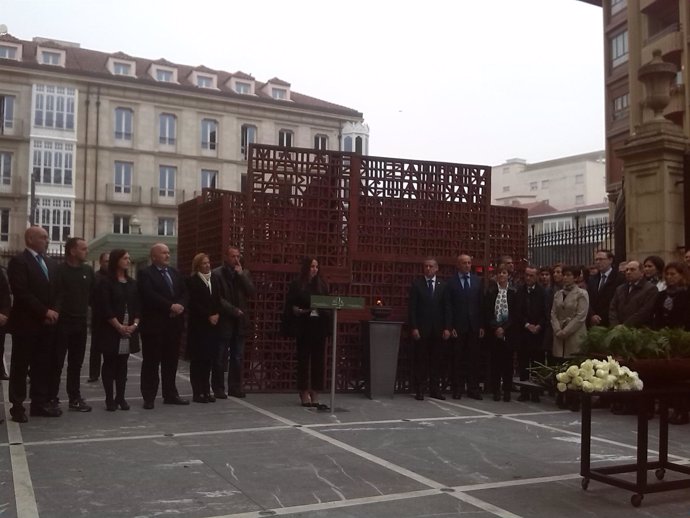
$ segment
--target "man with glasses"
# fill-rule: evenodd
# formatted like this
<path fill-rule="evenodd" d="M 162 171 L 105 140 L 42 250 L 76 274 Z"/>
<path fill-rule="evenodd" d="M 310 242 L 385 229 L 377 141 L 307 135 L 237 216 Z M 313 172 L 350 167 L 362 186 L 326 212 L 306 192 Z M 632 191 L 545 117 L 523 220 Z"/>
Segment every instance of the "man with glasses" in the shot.
<path fill-rule="evenodd" d="M 598 271 L 598 275 L 590 276 L 587 288 L 590 303 L 587 322 L 589 327 L 594 326 L 609 327 L 609 308 L 617 287 L 625 281 L 624 275 L 617 271 L 613 267 L 614 255 L 610 250 L 600 249 L 595 252 L 594 259 L 594 263 Z"/>

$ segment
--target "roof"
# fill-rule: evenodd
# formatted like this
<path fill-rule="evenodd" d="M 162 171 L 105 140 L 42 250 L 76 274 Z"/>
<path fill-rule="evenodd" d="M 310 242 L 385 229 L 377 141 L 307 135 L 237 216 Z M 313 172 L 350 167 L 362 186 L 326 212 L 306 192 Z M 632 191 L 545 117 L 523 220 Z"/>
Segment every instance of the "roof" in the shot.
<path fill-rule="evenodd" d="M 363 119 L 363 114 L 357 110 L 299 93 L 291 90 L 290 101 L 274 99 L 268 92 L 262 92 L 261 88 L 269 82 L 289 87 L 291 84 L 276 77 L 264 83 L 256 81 L 255 95 L 239 94 L 230 88 L 229 79 L 234 77 L 246 80 L 255 80 L 252 76 L 242 72 L 232 73 L 225 71 L 213 70 L 203 65 L 193 66 L 173 63 L 163 58 L 151 59 L 132 56 L 120 51 L 111 53 L 82 48 L 75 44 L 65 45 L 46 38 L 39 38 L 35 41 L 21 40 L 9 34 L 0 35 L 0 42 L 7 42 L 22 45 L 22 61 L 0 58 L 0 65 L 35 70 L 45 70 L 49 67 L 57 74 L 62 73 L 81 77 L 85 79 L 101 79 L 129 84 L 136 84 L 168 89 L 180 92 L 193 92 L 198 94 L 201 90 L 206 95 L 241 101 L 259 102 L 278 106 L 317 110 L 356 119 Z M 54 48 L 65 52 L 65 68 L 37 63 L 37 46 L 44 48 Z M 149 75 L 152 63 L 177 68 L 177 83 L 159 82 Z M 136 77 L 112 74 L 108 69 L 108 62 L 110 58 L 134 61 Z M 194 84 L 192 74 L 193 70 L 217 74 L 217 89 L 201 89 Z"/>
<path fill-rule="evenodd" d="M 605 149 L 597 151 L 574 155 L 559 158 L 535 163 L 527 163 L 524 159 L 514 158 L 507 160 L 503 163 L 495 167 L 511 164 L 518 163 L 525 165 L 525 169 L 522 172 L 552 167 L 570 163 L 587 161 L 598 162 L 605 160 Z"/>
<path fill-rule="evenodd" d="M 609 204 L 605 202 L 602 203 L 578 206 L 577 206 L 559 210 L 554 208 L 547 204 L 547 207 L 554 210 L 538 210 L 534 211 L 528 210 L 528 218 L 533 218 L 543 216 L 567 216 L 586 213 L 608 212 L 609 208 Z"/>

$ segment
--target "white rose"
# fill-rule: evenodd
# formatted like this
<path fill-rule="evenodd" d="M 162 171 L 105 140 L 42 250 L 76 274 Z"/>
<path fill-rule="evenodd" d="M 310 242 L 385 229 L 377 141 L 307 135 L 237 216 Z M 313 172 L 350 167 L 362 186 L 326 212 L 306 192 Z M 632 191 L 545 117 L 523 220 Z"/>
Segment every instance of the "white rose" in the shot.
<path fill-rule="evenodd" d="M 583 391 L 589 393 L 590 393 L 594 391 L 594 385 L 589 381 L 583 381 L 582 386 Z"/>
<path fill-rule="evenodd" d="M 580 387 L 581 387 L 583 383 L 583 379 L 579 376 L 576 376 L 572 381 L 575 386 Z"/>
<path fill-rule="evenodd" d="M 570 380 L 570 376 L 565 372 L 561 372 L 556 375 L 556 378 L 558 382 L 563 383 L 568 383 Z"/>
<path fill-rule="evenodd" d="M 570 377 L 574 377 L 578 375 L 579 371 L 579 368 L 575 365 L 573 365 L 569 367 L 566 372 Z"/>
<path fill-rule="evenodd" d="M 608 373 L 606 370 L 599 368 L 601 369 L 597 369 L 596 373 L 596 377 L 602 379 L 606 379 L 608 375 Z"/>
<path fill-rule="evenodd" d="M 565 383 L 559 382 L 557 385 L 557 390 L 560 392 L 564 392 L 567 390 L 567 386 Z"/>

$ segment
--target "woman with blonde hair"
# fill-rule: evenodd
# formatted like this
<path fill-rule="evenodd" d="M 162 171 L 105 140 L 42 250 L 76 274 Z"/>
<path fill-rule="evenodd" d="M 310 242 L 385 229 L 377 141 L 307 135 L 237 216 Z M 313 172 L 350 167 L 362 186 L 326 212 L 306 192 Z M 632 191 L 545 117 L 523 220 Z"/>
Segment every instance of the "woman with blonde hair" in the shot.
<path fill-rule="evenodd" d="M 189 294 L 187 348 L 190 360 L 190 378 L 193 394 L 193 401 L 199 403 L 206 403 L 215 402 L 215 397 L 211 394 L 210 379 L 214 361 L 217 356 L 221 341 L 217 325 L 220 311 L 220 288 L 217 278 L 211 275 L 211 265 L 209 256 L 204 253 L 199 253 L 193 258 L 191 276 L 186 280 Z"/>

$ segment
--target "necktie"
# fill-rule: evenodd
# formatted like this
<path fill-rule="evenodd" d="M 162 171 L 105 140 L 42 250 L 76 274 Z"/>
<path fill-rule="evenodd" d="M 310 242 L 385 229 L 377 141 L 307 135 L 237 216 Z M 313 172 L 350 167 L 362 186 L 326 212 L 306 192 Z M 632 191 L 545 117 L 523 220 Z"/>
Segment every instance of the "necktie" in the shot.
<path fill-rule="evenodd" d="M 427 282 L 427 286 L 429 294 L 429 295 L 433 295 L 434 292 L 433 279 L 428 279 Z"/>
<path fill-rule="evenodd" d="M 38 254 L 37 253 L 36 258 L 46 278 L 49 279 L 49 275 L 48 271 L 47 266 L 42 256 L 43 255 Z"/>
<path fill-rule="evenodd" d="M 464 274 L 462 278 L 462 281 L 463 289 L 466 289 L 470 287 L 469 275 L 468 274 Z"/>
<path fill-rule="evenodd" d="M 606 282 L 606 274 L 602 274 L 601 277 L 598 289 L 599 291 L 602 289 Z"/>
<path fill-rule="evenodd" d="M 173 283 L 167 267 L 161 269 L 161 272 L 166 282 L 171 293 L 172 294 L 174 294 Z"/>

